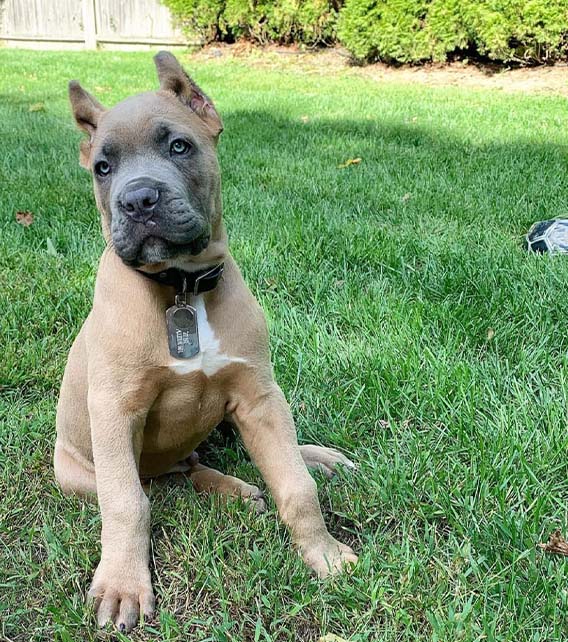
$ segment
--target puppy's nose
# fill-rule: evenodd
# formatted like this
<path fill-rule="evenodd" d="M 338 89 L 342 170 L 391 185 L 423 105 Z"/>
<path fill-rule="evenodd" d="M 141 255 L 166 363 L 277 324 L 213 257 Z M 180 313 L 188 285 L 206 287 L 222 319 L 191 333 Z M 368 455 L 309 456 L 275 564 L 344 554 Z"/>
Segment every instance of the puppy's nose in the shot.
<path fill-rule="evenodd" d="M 156 188 L 142 187 L 125 192 L 121 200 L 121 204 L 125 212 L 129 217 L 138 222 L 146 222 L 152 215 L 155 207 L 159 200 L 160 193 Z"/>

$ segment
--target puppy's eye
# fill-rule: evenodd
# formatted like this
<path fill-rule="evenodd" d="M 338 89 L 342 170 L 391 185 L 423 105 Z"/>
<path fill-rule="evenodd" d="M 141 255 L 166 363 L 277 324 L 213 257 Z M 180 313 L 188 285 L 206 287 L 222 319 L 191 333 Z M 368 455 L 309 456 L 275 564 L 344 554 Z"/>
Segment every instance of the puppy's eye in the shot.
<path fill-rule="evenodd" d="M 176 139 L 171 143 L 170 147 L 170 151 L 172 154 L 181 155 L 186 153 L 190 150 L 191 146 L 188 142 L 182 139 Z"/>
<path fill-rule="evenodd" d="M 96 174 L 102 177 L 106 176 L 110 173 L 111 169 L 111 168 L 108 162 L 104 161 L 99 161 L 99 162 L 95 164 L 95 170 Z"/>

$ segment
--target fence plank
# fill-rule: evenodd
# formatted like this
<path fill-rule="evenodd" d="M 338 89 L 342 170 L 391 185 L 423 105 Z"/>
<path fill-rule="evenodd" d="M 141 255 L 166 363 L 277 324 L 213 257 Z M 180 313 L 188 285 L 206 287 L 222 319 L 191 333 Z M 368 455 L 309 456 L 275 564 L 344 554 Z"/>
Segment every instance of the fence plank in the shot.
<path fill-rule="evenodd" d="M 169 10 L 158 0 L 0 0 L 0 40 L 13 41 L 36 41 L 36 45 L 42 41 L 49 43 L 85 43 L 85 47 L 95 48 L 98 42 L 105 43 L 172 44 L 183 44 L 187 41 L 173 25 Z"/>
<path fill-rule="evenodd" d="M 24 1 L 18 0 L 0 0 L 1 15 L 0 34 L 6 36 L 16 36 L 34 38 L 54 38 L 58 36 L 68 39 L 81 39 L 83 31 L 81 8 L 81 3 L 76 0 L 28 0 Z"/>
<path fill-rule="evenodd" d="M 167 8 L 154 0 L 96 0 L 97 30 L 100 40 L 130 40 L 143 37 L 152 40 L 179 40 L 180 36 L 172 26 L 171 17 Z"/>
<path fill-rule="evenodd" d="M 82 0 L 83 31 L 84 33 L 85 47 L 88 49 L 96 49 L 97 43 L 96 14 L 94 0 Z"/>

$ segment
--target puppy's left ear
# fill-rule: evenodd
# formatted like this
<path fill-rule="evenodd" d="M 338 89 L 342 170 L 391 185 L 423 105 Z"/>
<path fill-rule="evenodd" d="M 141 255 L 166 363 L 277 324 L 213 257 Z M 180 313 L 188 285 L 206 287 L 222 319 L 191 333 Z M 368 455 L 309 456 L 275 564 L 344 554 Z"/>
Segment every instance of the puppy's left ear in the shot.
<path fill-rule="evenodd" d="M 161 90 L 173 92 L 179 99 L 201 118 L 210 130 L 216 139 L 223 130 L 223 123 L 212 102 L 183 69 L 175 57 L 167 51 L 161 51 L 154 58 Z"/>

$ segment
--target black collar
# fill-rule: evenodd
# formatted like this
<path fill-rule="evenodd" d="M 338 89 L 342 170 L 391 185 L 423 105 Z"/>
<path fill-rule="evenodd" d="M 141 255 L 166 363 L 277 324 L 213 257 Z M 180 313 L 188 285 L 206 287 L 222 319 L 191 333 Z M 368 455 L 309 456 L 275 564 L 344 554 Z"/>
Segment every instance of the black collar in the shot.
<path fill-rule="evenodd" d="M 176 268 L 172 268 L 156 273 L 149 273 L 141 270 L 137 270 L 139 273 L 152 280 L 163 285 L 173 286 L 177 293 L 187 293 L 191 295 L 197 295 L 214 289 L 217 285 L 223 274 L 224 268 L 224 262 L 212 268 L 208 268 L 194 272 L 190 272 Z"/>

